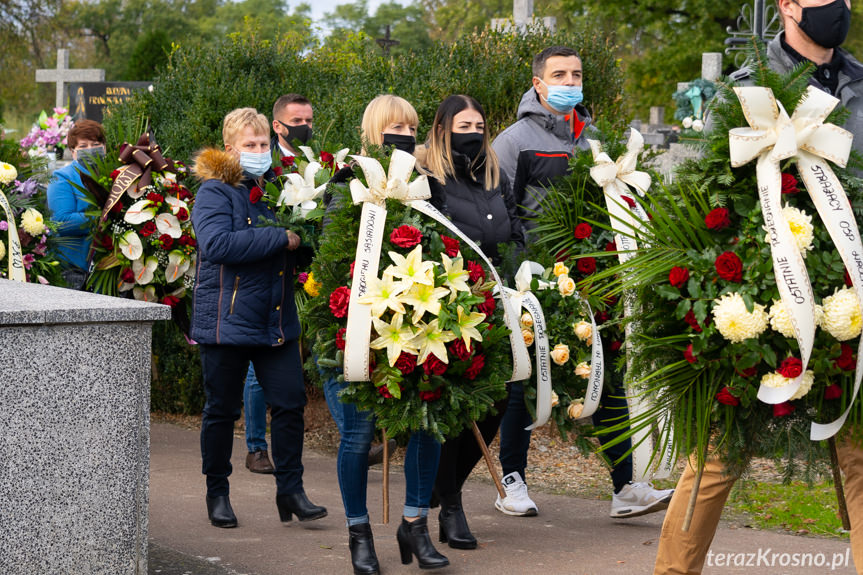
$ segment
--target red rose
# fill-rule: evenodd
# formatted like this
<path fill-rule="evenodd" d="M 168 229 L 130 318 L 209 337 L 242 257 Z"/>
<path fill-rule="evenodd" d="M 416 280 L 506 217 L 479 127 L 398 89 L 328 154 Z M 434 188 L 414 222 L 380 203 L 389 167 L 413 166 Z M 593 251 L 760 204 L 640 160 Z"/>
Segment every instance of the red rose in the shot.
<path fill-rule="evenodd" d="M 251 189 L 249 195 L 249 199 L 251 203 L 256 203 L 262 198 L 264 194 L 263 190 L 260 187 L 256 186 Z"/>
<path fill-rule="evenodd" d="M 725 405 L 734 406 L 739 406 L 739 399 L 730 392 L 727 387 L 723 387 L 723 389 L 715 395 L 716 400 Z"/>
<path fill-rule="evenodd" d="M 174 307 L 180 303 L 180 299 L 178 297 L 171 295 L 167 295 L 162 299 L 162 303 L 171 307 Z"/>
<path fill-rule="evenodd" d="M 693 347 L 690 343 L 684 351 L 684 356 L 686 360 L 691 364 L 696 363 L 697 359 L 693 352 Z"/>
<path fill-rule="evenodd" d="M 614 295 L 607 295 L 602 298 L 605 303 L 609 306 L 612 307 L 617 304 L 619 300 L 618 296 Z"/>
<path fill-rule="evenodd" d="M 459 252 L 460 248 L 460 244 L 459 240 L 449 237 L 445 235 L 441 234 L 441 239 L 445 247 L 445 252 L 447 256 L 453 258 L 457 256 Z"/>
<path fill-rule="evenodd" d="M 826 387 L 824 391 L 824 398 L 827 400 L 831 400 L 838 399 L 843 394 L 843 390 L 839 385 L 835 384 L 831 384 Z"/>
<path fill-rule="evenodd" d="M 113 213 L 119 213 L 123 211 L 124 207 L 121 201 L 118 201 L 111 207 L 110 212 Z"/>
<path fill-rule="evenodd" d="M 777 371 L 780 374 L 784 377 L 789 379 L 793 379 L 799 376 L 802 372 L 802 362 L 799 358 L 789 357 L 784 359 Z"/>
<path fill-rule="evenodd" d="M 735 282 L 742 282 L 742 260 L 733 252 L 726 251 L 719 255 L 715 261 L 715 267 L 718 274 L 724 280 Z"/>
<path fill-rule="evenodd" d="M 796 407 L 787 401 L 779 404 L 774 404 L 772 408 L 774 417 L 783 417 L 789 415 L 794 412 Z"/>
<path fill-rule="evenodd" d="M 597 324 L 602 324 L 609 320 L 611 316 L 607 311 L 601 310 L 594 313 L 594 319 Z"/>
<path fill-rule="evenodd" d="M 429 354 L 423 364 L 423 368 L 426 374 L 431 375 L 441 375 L 446 372 L 448 365 L 442 361 L 436 356 L 433 354 Z"/>
<path fill-rule="evenodd" d="M 845 268 L 844 275 L 844 282 L 847 288 L 848 287 L 852 287 L 853 283 L 849 273 Z"/>
<path fill-rule="evenodd" d="M 636 203 L 634 199 L 628 196 L 622 195 L 621 196 L 621 197 L 627 204 L 630 208 L 634 208 L 636 205 Z"/>
<path fill-rule="evenodd" d="M 687 268 L 683 267 L 673 266 L 669 273 L 669 281 L 671 285 L 677 288 L 681 288 L 685 285 L 689 278 L 689 272 Z"/>
<path fill-rule="evenodd" d="M 416 367 L 417 356 L 406 352 L 402 352 L 395 363 L 395 367 L 400 370 L 403 375 L 407 375 L 413 372 Z"/>
<path fill-rule="evenodd" d="M 469 280 L 472 284 L 478 281 L 484 282 L 486 278 L 485 272 L 481 265 L 473 261 L 467 261 L 467 269 L 469 273 Z"/>
<path fill-rule="evenodd" d="M 121 280 L 125 283 L 135 283 L 135 274 L 131 268 L 126 268 L 121 272 L 120 276 Z"/>
<path fill-rule="evenodd" d="M 280 159 L 282 166 L 287 167 L 292 166 L 294 163 L 294 157 L 292 156 L 282 156 Z"/>
<path fill-rule="evenodd" d="M 485 314 L 488 318 L 492 315 L 495 309 L 496 305 L 495 299 L 490 291 L 483 292 L 486 301 L 478 305 L 477 306 L 478 311 Z"/>
<path fill-rule="evenodd" d="M 589 224 L 585 223 L 580 223 L 575 227 L 574 234 L 575 239 L 584 239 L 589 238 L 592 233 L 592 228 Z"/>
<path fill-rule="evenodd" d="M 402 248 L 411 248 L 419 244 L 422 238 L 422 233 L 417 228 L 407 225 L 402 225 L 393 230 L 390 236 L 390 241 L 395 245 Z"/>
<path fill-rule="evenodd" d="M 798 181 L 792 174 L 782 173 L 781 182 L 781 194 L 797 194 L 799 191 L 797 187 Z"/>
<path fill-rule="evenodd" d="M 700 333 L 703 331 L 697 320 L 693 311 L 689 310 L 685 315 L 684 320 L 696 333 Z"/>
<path fill-rule="evenodd" d="M 162 234 L 159 238 L 159 242 L 160 242 L 163 249 L 166 250 L 170 249 L 173 244 L 174 240 L 170 235 L 166 234 Z"/>
<path fill-rule="evenodd" d="M 325 151 L 321 151 L 320 156 L 321 162 L 325 165 L 332 167 L 334 159 L 333 154 Z"/>
<path fill-rule="evenodd" d="M 442 393 L 442 389 L 443 388 L 439 387 L 434 390 L 428 391 L 420 391 L 419 396 L 422 401 L 432 401 L 436 400 L 440 398 Z"/>
<path fill-rule="evenodd" d="M 273 166 L 272 169 L 275 176 L 278 177 L 283 175 L 283 167 L 281 166 Z"/>
<path fill-rule="evenodd" d="M 720 230 L 728 227 L 731 223 L 729 217 L 729 211 L 725 208 L 713 208 L 705 217 L 705 223 L 708 229 L 715 230 Z"/>
<path fill-rule="evenodd" d="M 563 249 L 558 252 L 555 256 L 555 261 L 558 262 L 564 262 L 569 259 L 570 255 L 568 250 Z"/>
<path fill-rule="evenodd" d="M 120 173 L 120 169 L 116 169 L 111 172 L 110 176 L 109 176 L 111 180 L 116 180 Z"/>
<path fill-rule="evenodd" d="M 856 366 L 856 361 L 854 356 L 853 349 L 850 345 L 843 343 L 841 345 L 841 352 L 840 357 L 834 360 L 834 366 L 844 371 L 854 371 Z"/>
<path fill-rule="evenodd" d="M 605 247 L 605 251 L 610 252 L 612 252 L 617 251 L 617 247 L 615 242 L 614 241 L 611 241 L 607 242 Z"/>
<path fill-rule="evenodd" d="M 106 250 L 112 251 L 114 246 L 112 237 L 106 234 L 99 237 L 99 242 L 100 246 Z"/>
<path fill-rule="evenodd" d="M 161 195 L 157 193 L 153 192 L 147 194 L 146 199 L 156 204 L 160 204 L 164 202 L 164 197 Z"/>
<path fill-rule="evenodd" d="M 350 289 L 345 286 L 340 286 L 333 291 L 329 299 L 329 307 L 334 316 L 341 319 L 347 315 L 348 306 L 350 298 Z"/>
<path fill-rule="evenodd" d="M 465 377 L 471 381 L 475 380 L 482 370 L 484 366 L 485 362 L 485 355 L 478 353 L 471 359 L 471 364 L 465 372 Z"/>
<path fill-rule="evenodd" d="M 385 398 L 390 399 L 394 398 L 393 397 L 386 385 L 382 385 L 377 388 L 378 393 Z"/>
<path fill-rule="evenodd" d="M 593 274 L 596 270 L 596 262 L 595 258 L 591 257 L 584 257 L 577 260 L 576 266 L 579 271 L 584 274 L 587 275 Z"/>
<path fill-rule="evenodd" d="M 615 352 L 619 351 L 622 346 L 622 342 L 618 340 L 614 340 L 610 345 L 610 350 L 611 352 Z"/>
<path fill-rule="evenodd" d="M 350 266 L 349 277 L 352 278 L 353 278 L 355 265 L 355 262 L 356 261 L 352 262 Z"/>
<path fill-rule="evenodd" d="M 155 233 L 157 229 L 155 223 L 151 220 L 145 223 L 142 227 L 140 231 L 141 235 L 148 237 Z"/>
<path fill-rule="evenodd" d="M 184 187 L 180 187 L 178 193 L 178 199 L 186 201 L 184 200 L 190 199 L 193 197 L 190 191 Z"/>
<path fill-rule="evenodd" d="M 185 221 L 189 219 L 189 213 L 187 209 L 183 207 L 180 207 L 177 214 L 177 218 L 181 221 Z"/>
<path fill-rule="evenodd" d="M 471 351 L 468 351 L 467 347 L 462 339 L 457 339 L 450 343 L 448 348 L 451 353 L 457 358 L 462 361 L 466 361 L 470 359 L 471 355 Z"/>
<path fill-rule="evenodd" d="M 336 346 L 338 350 L 344 351 L 345 347 L 345 341 L 344 337 L 346 332 L 346 328 L 340 328 L 337 332 L 335 338 Z"/>

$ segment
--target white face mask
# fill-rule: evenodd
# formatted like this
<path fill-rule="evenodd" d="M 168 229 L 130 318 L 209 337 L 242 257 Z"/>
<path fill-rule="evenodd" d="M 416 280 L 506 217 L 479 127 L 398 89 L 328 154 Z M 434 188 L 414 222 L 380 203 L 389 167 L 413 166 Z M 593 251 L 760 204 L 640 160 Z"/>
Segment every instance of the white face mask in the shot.
<path fill-rule="evenodd" d="M 272 161 L 272 157 L 270 152 L 259 153 L 247 152 L 243 151 L 240 155 L 240 164 L 243 170 L 251 174 L 256 177 L 262 176 L 271 167 Z"/>

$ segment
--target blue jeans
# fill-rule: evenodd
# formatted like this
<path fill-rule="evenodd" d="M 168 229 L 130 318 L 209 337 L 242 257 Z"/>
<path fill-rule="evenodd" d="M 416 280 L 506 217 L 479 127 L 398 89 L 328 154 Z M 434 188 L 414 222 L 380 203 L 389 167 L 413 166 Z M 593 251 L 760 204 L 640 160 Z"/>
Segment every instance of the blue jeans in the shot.
<path fill-rule="evenodd" d="M 368 461 L 368 452 L 374 436 L 374 418 L 371 412 L 359 411 L 354 404 L 341 402 L 339 395 L 345 384 L 329 378 L 324 385 L 324 392 L 328 407 L 339 430 L 341 438 L 337 458 L 337 474 L 348 526 L 370 522 L 367 507 Z M 405 517 L 426 516 L 437 470 L 441 446 L 434 438 L 423 432 L 416 432 L 411 435 L 405 459 L 406 499 L 403 513 Z"/>
<path fill-rule="evenodd" d="M 250 454 L 260 451 L 266 451 L 268 448 L 266 440 L 267 414 L 267 408 L 264 393 L 255 375 L 254 367 L 250 365 L 245 382 L 243 399 L 244 403 L 245 425 L 245 432 L 247 447 Z"/>

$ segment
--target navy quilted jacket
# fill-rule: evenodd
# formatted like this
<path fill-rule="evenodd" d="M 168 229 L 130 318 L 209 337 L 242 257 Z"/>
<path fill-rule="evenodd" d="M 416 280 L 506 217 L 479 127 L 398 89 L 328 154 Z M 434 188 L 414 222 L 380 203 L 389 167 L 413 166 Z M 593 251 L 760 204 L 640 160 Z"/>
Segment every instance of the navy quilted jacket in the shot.
<path fill-rule="evenodd" d="M 191 337 L 199 343 L 224 345 L 277 346 L 299 337 L 300 329 L 293 294 L 294 253 L 285 249 L 288 242 L 284 229 L 276 227 L 257 227 L 259 216 L 273 217 L 264 200 L 252 203 L 249 196 L 251 182 L 243 178 L 242 170 L 234 157 L 220 150 L 206 149 L 197 157 L 194 171 L 203 182 L 196 196 L 192 219 L 198 244 L 197 270 L 193 304 Z"/>

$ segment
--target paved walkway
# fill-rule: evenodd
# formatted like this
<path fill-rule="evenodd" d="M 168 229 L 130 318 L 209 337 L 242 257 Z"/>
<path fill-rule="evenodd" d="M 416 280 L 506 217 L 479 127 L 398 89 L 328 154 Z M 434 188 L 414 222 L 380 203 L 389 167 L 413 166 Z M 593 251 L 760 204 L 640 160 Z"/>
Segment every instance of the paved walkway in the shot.
<path fill-rule="evenodd" d="M 237 529 L 220 529 L 210 526 L 206 515 L 204 479 L 200 472 L 199 433 L 169 424 L 152 424 L 151 450 L 150 523 L 150 574 L 173 575 L 219 575 L 352 574 L 342 505 L 336 478 L 335 458 L 308 451 L 304 457 L 306 490 L 311 500 L 328 508 L 329 517 L 308 523 L 280 524 L 275 505 L 275 487 L 273 477 L 248 473 L 244 466 L 245 446 L 241 439 L 235 439 L 231 499 L 240 524 Z M 608 517 L 609 502 L 532 492 L 541 514 L 534 518 L 507 517 L 494 510 L 495 489 L 484 483 L 468 482 L 463 495 L 471 529 L 481 543 L 478 550 L 459 551 L 438 543 L 438 549 L 449 557 L 452 566 L 436 571 L 442 575 L 468 574 L 495 575 L 511 574 L 640 575 L 651 573 L 663 512 L 629 520 L 613 520 Z M 705 567 L 705 574 L 821 575 L 854 573 L 847 542 L 786 535 L 749 529 L 720 528 L 712 547 L 714 567 Z M 401 566 L 395 537 L 404 493 L 403 475 L 395 469 L 390 476 L 391 524 L 381 525 L 381 471 L 379 465 L 369 473 L 369 503 L 377 551 L 384 575 L 420 573 L 416 564 Z M 436 536 L 437 512 L 433 510 L 429 528 Z M 842 564 L 831 570 L 832 561 Z"/>

